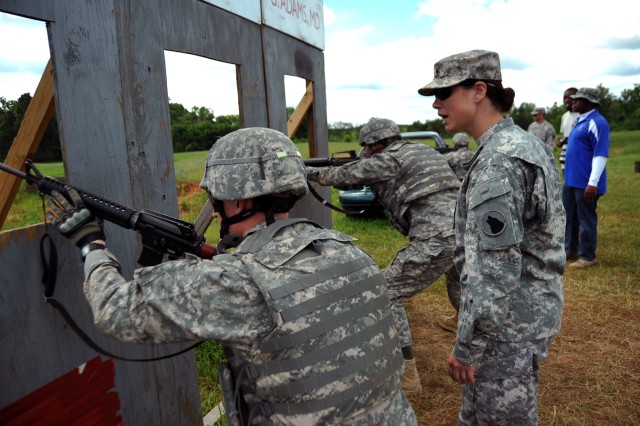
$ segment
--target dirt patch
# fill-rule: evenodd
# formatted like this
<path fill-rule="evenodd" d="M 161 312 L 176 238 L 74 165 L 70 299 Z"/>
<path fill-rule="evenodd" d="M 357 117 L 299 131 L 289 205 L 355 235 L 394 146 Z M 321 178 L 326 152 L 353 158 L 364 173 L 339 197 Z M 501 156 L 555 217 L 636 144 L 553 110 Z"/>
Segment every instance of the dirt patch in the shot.
<path fill-rule="evenodd" d="M 551 347 L 549 356 L 541 366 L 539 398 L 539 425 L 640 425 L 640 369 L 637 364 L 640 353 L 640 311 L 625 309 L 615 303 L 602 304 L 594 297 L 587 297 L 565 288 L 566 305 L 561 332 Z M 413 347 L 424 390 L 421 395 L 410 398 L 421 425 L 458 425 L 458 413 L 460 405 L 460 386 L 448 377 L 446 362 L 455 340 L 455 335 L 439 328 L 437 321 L 453 313 L 444 295 L 444 288 L 436 287 L 424 291 L 410 300 L 407 305 L 414 342 Z"/>
<path fill-rule="evenodd" d="M 188 183 L 183 183 L 177 184 L 177 191 L 178 197 L 181 201 L 184 198 L 189 198 L 194 196 L 202 190 L 197 182 L 190 182 Z"/>

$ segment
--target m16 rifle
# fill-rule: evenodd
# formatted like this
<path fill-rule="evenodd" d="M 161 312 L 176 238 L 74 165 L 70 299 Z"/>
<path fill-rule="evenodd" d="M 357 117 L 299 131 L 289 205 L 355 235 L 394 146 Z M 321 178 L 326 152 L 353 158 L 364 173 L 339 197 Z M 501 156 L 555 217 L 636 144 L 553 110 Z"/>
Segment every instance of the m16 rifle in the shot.
<path fill-rule="evenodd" d="M 106 220 L 124 228 L 138 231 L 142 238 L 143 249 L 138 260 L 139 266 L 149 266 L 161 263 L 165 254 L 170 259 L 176 259 L 189 252 L 204 259 L 210 259 L 217 254 L 216 248 L 206 243 L 203 235 L 204 229 L 199 232 L 193 224 L 147 209 L 137 211 L 74 187 L 87 207 L 96 217 Z M 30 184 L 36 185 L 41 193 L 50 195 L 54 190 L 63 193 L 69 185 L 54 178 L 43 176 L 31 161 L 25 161 L 26 173 L 0 163 L 0 169 L 26 180 Z M 207 219 L 199 217 L 196 223 L 203 220 L 208 225 Z M 207 211 L 210 217 L 211 209 Z"/>
<path fill-rule="evenodd" d="M 361 158 L 356 154 L 355 150 L 350 150 L 346 151 L 343 151 L 332 154 L 331 157 L 323 157 L 303 159 L 305 166 L 314 167 L 340 166 L 345 164 L 359 160 Z"/>

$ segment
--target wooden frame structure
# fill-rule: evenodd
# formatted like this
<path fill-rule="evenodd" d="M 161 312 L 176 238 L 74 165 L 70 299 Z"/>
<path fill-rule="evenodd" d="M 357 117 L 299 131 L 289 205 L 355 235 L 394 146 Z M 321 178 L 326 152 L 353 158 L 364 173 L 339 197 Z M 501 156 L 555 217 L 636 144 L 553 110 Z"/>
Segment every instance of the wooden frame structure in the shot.
<path fill-rule="evenodd" d="M 200 0 L 108 0 L 96 1 L 2 0 L 1 11 L 47 22 L 51 57 L 51 70 L 45 70 L 42 87 L 38 88 L 29 112 L 7 162 L 17 168 L 33 153 L 55 106 L 68 182 L 137 210 L 147 208 L 177 217 L 178 213 L 164 54 L 165 50 L 188 53 L 236 65 L 240 117 L 243 127 L 264 126 L 287 132 L 297 126 L 287 122 L 283 75 L 302 77 L 308 84 L 303 106 L 296 109 L 296 117 L 308 117 L 311 156 L 328 156 L 323 50 L 286 34 Z M 119 401 L 117 414 L 125 424 L 197 424 L 202 422 L 196 368 L 192 352 L 157 362 L 129 362 L 106 360 L 78 339 L 55 309 L 43 302 L 42 273 L 39 243 L 47 228 L 42 224 L 0 233 L 0 333 L 0 383 L 0 412 L 73 371 L 83 372 L 85 365 L 113 365 L 114 389 Z M 88 335 L 108 351 L 132 358 L 149 358 L 176 352 L 186 345 L 129 345 L 103 336 L 93 326 L 91 313 L 82 293 L 83 270 L 76 248 L 52 231 L 59 255 L 57 296 Z M 132 276 L 140 246 L 136 233 L 105 224 L 109 242 L 117 251 L 125 276 Z M 317 208 L 317 202 L 308 196 L 292 213 L 331 226 L 330 210 Z M 0 202 L 10 204 L 15 181 L 8 192 L 0 192 Z"/>

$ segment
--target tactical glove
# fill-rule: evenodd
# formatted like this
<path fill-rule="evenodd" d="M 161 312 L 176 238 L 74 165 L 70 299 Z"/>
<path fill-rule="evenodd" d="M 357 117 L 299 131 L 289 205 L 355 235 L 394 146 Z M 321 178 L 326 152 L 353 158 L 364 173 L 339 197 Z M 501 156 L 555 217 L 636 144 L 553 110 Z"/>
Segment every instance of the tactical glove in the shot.
<path fill-rule="evenodd" d="M 80 248 L 96 240 L 106 240 L 101 223 L 85 205 L 77 191 L 73 188 L 67 185 L 63 194 L 57 191 L 51 192 L 52 198 L 47 200 L 48 209 L 46 213 L 46 217 L 48 222 L 56 226 L 63 236 L 67 237 L 73 244 Z"/>

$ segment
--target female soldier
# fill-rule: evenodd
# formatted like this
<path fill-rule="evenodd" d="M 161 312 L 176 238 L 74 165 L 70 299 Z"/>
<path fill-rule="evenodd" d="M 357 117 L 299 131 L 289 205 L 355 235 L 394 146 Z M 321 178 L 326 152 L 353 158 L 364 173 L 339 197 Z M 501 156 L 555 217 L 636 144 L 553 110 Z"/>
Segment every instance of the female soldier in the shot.
<path fill-rule="evenodd" d="M 434 80 L 417 91 L 423 96 L 435 96 L 434 105 L 448 132 L 466 131 L 477 141 L 478 149 L 467 169 L 458 197 L 454 222 L 456 241 L 454 260 L 461 277 L 462 293 L 456 342 L 448 361 L 450 377 L 462 384 L 461 424 L 537 424 L 538 363 L 547 356 L 549 346 L 560 328 L 564 300 L 562 276 L 565 264 L 564 241 L 565 220 L 558 169 L 542 143 L 505 117 L 513 105 L 515 91 L 503 87 L 498 53 L 476 49 L 447 57 L 434 64 Z"/>

